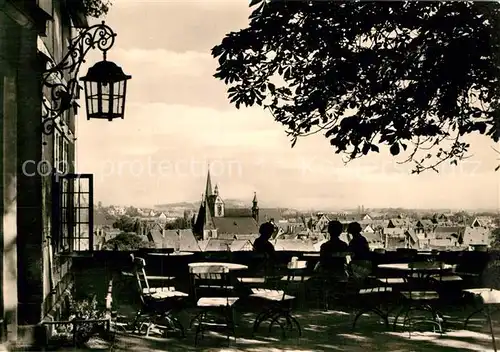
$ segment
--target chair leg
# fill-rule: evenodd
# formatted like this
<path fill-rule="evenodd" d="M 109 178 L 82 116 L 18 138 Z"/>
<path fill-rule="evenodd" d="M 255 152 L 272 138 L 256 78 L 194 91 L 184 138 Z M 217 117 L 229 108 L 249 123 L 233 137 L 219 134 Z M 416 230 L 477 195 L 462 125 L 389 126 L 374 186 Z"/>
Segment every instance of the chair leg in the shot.
<path fill-rule="evenodd" d="M 328 289 L 325 289 L 322 294 L 323 302 L 323 307 L 325 312 L 327 312 L 329 310 L 328 299 L 329 296 Z"/>
<path fill-rule="evenodd" d="M 429 304 L 416 303 L 408 306 L 406 312 L 405 317 L 403 323 L 403 330 L 407 325 L 410 339 L 411 337 L 413 325 L 411 314 L 413 311 L 417 311 L 426 312 L 431 314 L 431 319 L 417 320 L 417 322 L 424 323 L 422 322 L 430 323 L 437 327 L 440 333 L 443 334 L 443 330 L 441 322 L 442 318 L 440 317 L 440 313 Z"/>
<path fill-rule="evenodd" d="M 203 313 L 199 313 L 195 318 L 198 322 L 195 334 L 195 341 L 194 343 L 195 347 L 197 346 L 198 342 L 199 335 L 201 334 L 202 339 L 203 337 L 203 324 L 205 313 L 206 312 L 201 312 Z M 191 321 L 193 322 L 194 319 Z"/>
<path fill-rule="evenodd" d="M 279 324 L 282 331 L 283 338 L 286 338 L 286 327 L 281 323 L 280 319 L 282 318 L 286 319 L 287 323 L 287 327 L 288 325 L 292 331 L 295 324 L 296 329 L 297 327 L 298 336 L 301 337 L 302 333 L 300 324 L 299 323 L 296 318 L 292 316 L 290 311 L 286 310 L 281 310 L 276 312 L 274 316 L 273 315 L 269 326 L 269 332 L 273 331 L 272 330 L 272 325 L 273 327 L 274 323 L 278 323 Z"/>
<path fill-rule="evenodd" d="M 199 319 L 200 316 L 204 314 L 204 312 L 201 312 L 197 314 L 196 313 L 195 317 L 192 318 L 189 325 L 189 329 L 191 329 L 193 325 L 194 322 Z"/>
<path fill-rule="evenodd" d="M 382 310 L 376 307 L 372 307 L 370 308 L 366 308 L 359 311 L 356 315 L 353 322 L 352 329 L 354 332 L 356 324 L 358 320 L 363 314 L 367 313 L 372 312 L 379 316 L 379 317 L 383 319 L 386 327 L 387 329 L 389 326 L 388 313 L 383 312 Z"/>
<path fill-rule="evenodd" d="M 485 307 L 480 307 L 482 308 L 479 308 L 469 315 L 465 320 L 464 325 L 464 329 L 466 329 L 468 325 L 470 319 L 474 316 L 485 311 Z"/>
<path fill-rule="evenodd" d="M 230 337 L 232 332 L 236 342 L 236 333 L 234 321 L 234 308 L 230 307 L 226 309 L 224 316 L 226 321 L 227 329 L 227 341 L 229 345 L 230 343 Z"/>
<path fill-rule="evenodd" d="M 298 332 L 298 336 L 301 337 L 302 335 L 301 327 L 299 323 L 295 317 L 294 317 L 290 314 L 288 314 L 288 319 L 290 319 L 296 327 Z"/>
<path fill-rule="evenodd" d="M 140 332 L 140 327 L 139 329 L 138 327 L 139 319 L 140 319 L 142 314 L 142 310 L 138 310 L 134 319 L 132 323 L 131 330 L 132 328 L 132 333 L 136 333 L 135 332 L 137 328 L 139 330 L 138 333 Z"/>
<path fill-rule="evenodd" d="M 256 331 L 257 333 L 258 327 L 259 329 L 261 323 L 267 320 L 272 317 L 275 313 L 276 311 L 274 307 L 261 311 L 255 319 L 253 329 L 254 334 Z"/>
<path fill-rule="evenodd" d="M 153 322 L 150 322 L 147 327 L 146 334 L 145 336 L 148 337 L 151 330 L 155 325 Z"/>
<path fill-rule="evenodd" d="M 405 305 L 404 305 L 395 316 L 393 324 L 393 331 L 396 331 L 397 327 L 397 323 L 400 317 L 404 312 L 406 316 L 406 310 L 409 308 Z"/>
<path fill-rule="evenodd" d="M 185 330 L 182 324 L 177 317 L 176 317 L 172 315 L 168 315 L 167 318 L 169 322 L 174 330 L 179 330 L 181 334 L 181 337 L 184 338 L 185 336 Z"/>
<path fill-rule="evenodd" d="M 409 307 L 406 313 L 405 318 L 403 322 L 403 330 L 406 325 L 407 321 L 408 323 L 408 329 L 409 337 L 411 340 L 412 328 L 413 328 L 412 321 L 411 313 L 412 311 L 412 307 Z"/>
<path fill-rule="evenodd" d="M 488 322 L 490 330 L 493 348 L 494 351 L 497 352 L 496 341 L 494 332 L 493 327 L 491 316 L 490 307 L 487 305 L 485 305 L 485 309 L 486 315 Z"/>
<path fill-rule="evenodd" d="M 272 330 L 272 325 L 273 327 L 274 323 L 278 323 L 279 324 L 282 331 L 282 337 L 285 338 L 286 338 L 286 331 L 285 326 L 281 323 L 280 318 L 286 317 L 283 311 L 278 311 L 272 318 L 269 325 L 269 334 Z"/>

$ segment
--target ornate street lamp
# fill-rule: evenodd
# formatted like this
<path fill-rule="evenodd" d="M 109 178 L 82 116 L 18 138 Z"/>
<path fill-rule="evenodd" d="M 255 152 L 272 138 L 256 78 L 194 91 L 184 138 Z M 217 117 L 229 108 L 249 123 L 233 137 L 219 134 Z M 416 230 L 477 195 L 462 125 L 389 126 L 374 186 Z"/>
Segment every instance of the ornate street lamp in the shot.
<path fill-rule="evenodd" d="M 126 75 L 120 67 L 114 63 L 106 60 L 106 53 L 114 44 L 116 35 L 111 28 L 103 22 L 83 30 L 71 43 L 66 54 L 60 63 L 45 70 L 42 76 L 43 88 L 49 90 L 49 99 L 42 99 L 42 130 L 44 134 L 49 135 L 53 133 L 56 120 L 72 107 L 76 110 L 78 106 L 76 102 L 81 88 L 77 81 L 77 77 L 81 64 L 85 62 L 85 56 L 92 49 L 97 48 L 103 52 L 104 60 L 97 63 L 89 69 L 87 75 L 79 80 L 84 82 L 85 99 L 87 107 L 87 119 L 94 118 L 111 120 L 124 117 L 126 93 L 126 81 L 131 79 L 131 75 Z M 65 76 L 63 71 L 68 71 L 69 75 Z M 65 123 L 61 119 L 61 124 Z"/>
<path fill-rule="evenodd" d="M 104 52 L 104 60 L 97 63 L 89 69 L 87 75 L 79 79 L 84 82 L 87 115 L 87 119 L 95 118 L 100 119 L 107 119 L 111 121 L 115 118 L 124 118 L 124 114 L 126 93 L 126 88 L 127 80 L 131 79 L 131 75 L 126 75 L 120 67 L 113 62 L 107 61 Z"/>

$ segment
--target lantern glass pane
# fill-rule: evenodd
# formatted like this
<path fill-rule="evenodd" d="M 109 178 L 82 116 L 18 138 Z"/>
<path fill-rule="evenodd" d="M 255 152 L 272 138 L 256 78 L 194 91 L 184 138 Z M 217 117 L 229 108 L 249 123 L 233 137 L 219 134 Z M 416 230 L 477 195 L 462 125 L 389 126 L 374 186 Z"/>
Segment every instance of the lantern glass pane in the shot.
<path fill-rule="evenodd" d="M 114 82 L 113 93 L 114 93 L 113 102 L 113 107 L 112 105 L 114 115 L 117 116 L 121 116 L 122 112 L 122 99 L 123 99 L 122 95 L 123 89 L 122 90 L 123 82 L 124 81 Z"/>
<path fill-rule="evenodd" d="M 89 111 L 91 114 L 95 114 L 99 112 L 99 101 L 100 97 L 98 93 L 99 93 L 99 83 L 95 82 L 88 82 L 89 86 L 88 99 L 89 107 Z"/>
<path fill-rule="evenodd" d="M 108 115 L 110 111 L 109 110 L 110 90 L 110 84 L 108 83 L 102 83 L 101 86 L 101 94 L 102 100 L 101 109 L 102 115 Z"/>

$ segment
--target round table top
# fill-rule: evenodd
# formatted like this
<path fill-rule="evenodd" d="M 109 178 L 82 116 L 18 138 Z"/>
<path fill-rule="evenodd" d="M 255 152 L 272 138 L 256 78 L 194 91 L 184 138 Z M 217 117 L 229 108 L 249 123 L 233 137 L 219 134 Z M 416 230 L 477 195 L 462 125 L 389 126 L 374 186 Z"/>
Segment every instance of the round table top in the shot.
<path fill-rule="evenodd" d="M 411 271 L 409 270 L 417 271 L 426 272 L 424 271 L 429 271 L 448 270 L 453 269 L 453 265 L 447 264 L 445 264 L 441 267 L 431 267 L 433 266 L 425 267 L 426 266 L 420 267 L 416 267 L 412 268 L 409 263 L 393 263 L 391 264 L 380 264 L 379 263 L 378 268 L 383 269 L 388 269 L 404 271 Z"/>
<path fill-rule="evenodd" d="M 192 268 L 193 267 L 201 267 L 213 265 L 216 266 L 224 266 L 228 268 L 228 270 L 243 270 L 248 269 L 248 266 L 246 265 L 234 263 L 213 262 L 196 262 L 194 263 L 189 263 L 188 266 Z"/>
<path fill-rule="evenodd" d="M 190 252 L 176 252 L 166 253 L 158 252 L 154 252 L 152 253 L 148 253 L 149 256 L 187 256 L 194 255 L 194 253 Z"/>

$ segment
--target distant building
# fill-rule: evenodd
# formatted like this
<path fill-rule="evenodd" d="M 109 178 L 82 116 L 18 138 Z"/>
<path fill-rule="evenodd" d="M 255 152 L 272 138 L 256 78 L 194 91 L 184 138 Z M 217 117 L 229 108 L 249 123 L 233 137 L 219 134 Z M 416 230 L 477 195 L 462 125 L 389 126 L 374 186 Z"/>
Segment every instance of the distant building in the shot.
<path fill-rule="evenodd" d="M 149 231 L 147 235 L 147 239 L 149 243 L 154 244 L 154 248 L 163 248 L 178 249 L 181 251 L 193 252 L 197 252 L 201 251 L 200 247 L 196 239 L 193 234 L 191 229 L 166 230 L 161 224 L 155 224 Z"/>
<path fill-rule="evenodd" d="M 168 219 L 166 215 L 164 215 L 166 214 L 162 212 L 158 217 L 158 221 L 164 223 L 168 221 Z"/>
<path fill-rule="evenodd" d="M 212 192 L 212 185 L 210 171 L 208 171 L 205 193 L 202 199 L 198 213 L 194 222 L 193 231 L 199 239 L 205 240 L 212 239 L 233 238 L 237 235 L 244 235 L 257 237 L 258 233 L 259 210 L 257 197 L 255 192 L 251 208 L 235 208 L 237 209 L 226 208 L 225 203 L 220 195 L 217 184 Z"/>

